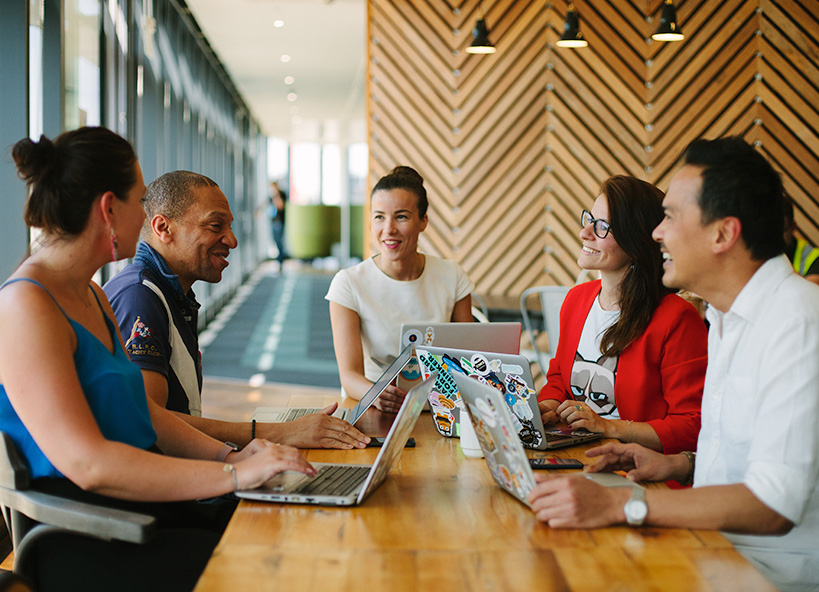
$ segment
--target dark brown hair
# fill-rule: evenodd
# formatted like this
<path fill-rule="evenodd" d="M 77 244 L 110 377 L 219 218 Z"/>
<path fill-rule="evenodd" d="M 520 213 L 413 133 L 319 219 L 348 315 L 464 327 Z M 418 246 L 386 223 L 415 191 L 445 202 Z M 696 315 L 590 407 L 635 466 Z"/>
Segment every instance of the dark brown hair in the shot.
<path fill-rule="evenodd" d="M 25 209 L 24 220 L 29 227 L 40 228 L 49 233 L 61 235 L 78 235 L 86 227 L 93 202 L 103 193 L 110 191 L 119 199 L 124 201 L 136 182 L 136 156 L 132 147 L 125 139 L 104 127 L 84 127 L 58 135 L 53 142 L 43 135 L 37 143 L 26 137 L 13 146 L 12 155 L 20 176 L 30 186 L 30 194 Z"/>
<path fill-rule="evenodd" d="M 371 195 L 378 191 L 387 191 L 395 189 L 403 189 L 412 193 L 416 196 L 418 200 L 417 205 L 419 216 L 422 220 L 427 213 L 428 205 L 427 194 L 423 184 L 424 180 L 422 176 L 413 168 L 406 166 L 397 166 L 388 174 L 380 178 L 372 190 Z"/>
<path fill-rule="evenodd" d="M 606 196 L 612 233 L 620 247 L 632 262 L 621 282 L 620 289 L 620 315 L 618 321 L 604 332 L 601 342 L 601 353 L 607 356 L 619 356 L 635 340 L 645 332 L 655 311 L 664 297 L 672 291 L 662 285 L 662 256 L 659 244 L 652 239 L 652 232 L 663 218 L 662 200 L 664 196 L 663 192 L 650 183 L 628 176 L 619 175 L 608 178 L 601 186 L 600 193 Z"/>

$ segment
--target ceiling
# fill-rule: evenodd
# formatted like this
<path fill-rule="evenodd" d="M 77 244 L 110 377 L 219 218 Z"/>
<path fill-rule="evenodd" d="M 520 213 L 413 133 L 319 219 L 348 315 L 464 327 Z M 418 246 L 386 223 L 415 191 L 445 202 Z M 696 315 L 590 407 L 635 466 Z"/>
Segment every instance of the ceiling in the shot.
<path fill-rule="evenodd" d="M 365 141 L 366 0 L 187 0 L 188 7 L 266 135 L 277 137 L 290 141 L 313 141 L 342 144 Z M 289 75 L 295 80 L 291 85 L 284 81 Z M 288 93 L 296 93 L 296 100 L 288 100 Z M 291 56 L 288 62 L 282 62 L 282 55 Z"/>

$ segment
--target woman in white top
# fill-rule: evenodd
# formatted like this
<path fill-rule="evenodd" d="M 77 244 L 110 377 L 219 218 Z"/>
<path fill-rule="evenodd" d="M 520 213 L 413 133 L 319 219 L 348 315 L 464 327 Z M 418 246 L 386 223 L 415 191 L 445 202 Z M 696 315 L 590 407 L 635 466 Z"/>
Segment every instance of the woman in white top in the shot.
<path fill-rule="evenodd" d="M 355 266 L 341 271 L 335 276 L 326 297 L 329 301 L 334 344 L 342 386 L 349 396 L 360 399 L 399 353 L 401 323 L 410 322 L 471 322 L 471 295 L 474 285 L 457 263 L 421 253 L 417 249 L 418 237 L 428 224 L 427 210 L 428 202 L 422 178 L 412 167 L 399 166 L 378 181 L 371 194 L 371 232 L 379 253 Z M 392 384 L 375 404 L 384 411 L 398 411 L 406 392 Z"/>

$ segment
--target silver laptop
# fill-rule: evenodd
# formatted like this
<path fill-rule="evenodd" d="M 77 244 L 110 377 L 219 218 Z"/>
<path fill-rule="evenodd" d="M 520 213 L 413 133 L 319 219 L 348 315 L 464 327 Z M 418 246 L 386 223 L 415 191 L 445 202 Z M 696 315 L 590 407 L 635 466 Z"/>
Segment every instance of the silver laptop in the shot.
<path fill-rule="evenodd" d="M 490 472 L 498 485 L 523 503 L 528 505 L 526 497 L 535 484 L 533 472 L 529 465 L 526 453 L 519 439 L 514 436 L 514 428 L 508 407 L 500 391 L 463 374 L 455 374 L 453 379 L 460 392 L 469 414 Z M 613 473 L 582 473 L 579 477 L 589 479 L 608 487 L 643 487 L 620 475 Z"/>
<path fill-rule="evenodd" d="M 369 407 L 375 402 L 409 362 L 412 357 L 412 346 L 408 344 L 367 392 L 352 409 L 337 409 L 333 415 L 354 425 Z M 258 407 L 250 418 L 262 423 L 275 423 L 291 421 L 305 415 L 320 412 L 321 408 L 262 407 Z"/>
<path fill-rule="evenodd" d="M 451 347 L 509 354 L 520 354 L 521 322 L 466 323 L 454 322 L 445 323 L 404 323 L 401 327 L 401 335 L 400 348 L 410 344 L 421 346 Z"/>
<path fill-rule="evenodd" d="M 324 505 L 350 506 L 359 504 L 383 482 L 399 458 L 423 408 L 436 377 L 431 377 L 408 392 L 373 465 L 312 463 L 319 472 L 314 478 L 292 471 L 279 474 L 259 488 L 239 491 L 235 494 L 241 498 L 264 501 Z"/>
<path fill-rule="evenodd" d="M 509 409 L 513 426 L 523 445 L 528 448 L 543 450 L 560 448 L 600 439 L 601 435 L 584 431 L 575 431 L 565 427 L 545 429 L 541 417 L 528 358 L 524 356 L 429 346 L 416 346 L 416 356 L 421 367 L 421 374 L 423 378 L 435 371 L 439 372 L 435 387 L 429 397 L 431 410 L 437 431 L 446 437 L 460 436 L 460 414 L 464 406 L 457 386 L 451 377 L 457 374 L 469 376 L 498 390 Z"/>

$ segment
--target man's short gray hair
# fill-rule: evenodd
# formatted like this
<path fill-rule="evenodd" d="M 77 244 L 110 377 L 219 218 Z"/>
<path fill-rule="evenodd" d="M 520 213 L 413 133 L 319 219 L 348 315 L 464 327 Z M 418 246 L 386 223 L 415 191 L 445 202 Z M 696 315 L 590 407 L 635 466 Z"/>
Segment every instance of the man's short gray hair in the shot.
<path fill-rule="evenodd" d="M 148 239 L 152 233 L 150 223 L 151 219 L 157 214 L 161 214 L 172 220 L 178 220 L 187 212 L 194 200 L 193 190 L 205 187 L 218 187 L 217 183 L 205 176 L 194 172 L 180 170 L 163 174 L 148 185 L 143 203 L 146 219 L 142 231 L 142 239 Z"/>

